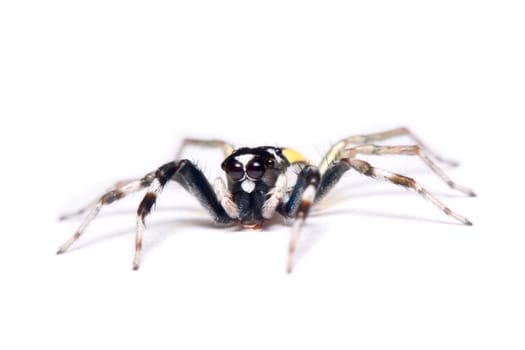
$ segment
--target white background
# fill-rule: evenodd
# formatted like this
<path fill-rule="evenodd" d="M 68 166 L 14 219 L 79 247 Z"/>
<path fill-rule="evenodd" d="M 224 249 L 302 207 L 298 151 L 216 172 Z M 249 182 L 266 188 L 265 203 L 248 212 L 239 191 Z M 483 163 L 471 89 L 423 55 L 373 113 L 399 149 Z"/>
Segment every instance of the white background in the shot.
<path fill-rule="evenodd" d="M 523 349 L 525 345 L 525 242 L 522 225 L 523 190 L 522 119 L 525 111 L 525 13 L 519 1 L 340 1 L 235 1 L 150 2 L 146 1 L 4 1 L 0 6 L 0 96 L 2 175 L 2 225 L 0 263 L 0 349 L 50 348 L 237 349 L 393 349 Z M 383 130 L 402 125 L 409 126 L 441 154 L 461 161 L 461 167 L 445 169 L 455 180 L 476 190 L 480 197 L 468 198 L 447 188 L 417 159 L 401 157 L 369 159 L 378 166 L 414 176 L 453 209 L 473 220 L 474 227 L 461 226 L 413 193 L 350 173 L 307 222 L 300 241 L 295 270 L 290 276 L 284 272 L 290 228 L 279 219 L 261 232 L 216 228 L 194 200 L 175 184 L 166 189 L 148 223 L 141 269 L 132 273 L 135 209 L 142 196 L 135 195 L 107 208 L 66 255 L 55 256 L 55 249 L 74 232 L 81 219 L 58 223 L 58 214 L 80 207 L 116 180 L 142 175 L 171 159 L 184 136 L 223 138 L 239 145 L 292 145 L 317 162 L 332 142 L 351 134 Z M 220 153 L 191 149 L 185 154 L 214 178 L 221 160 Z M 411 140 L 400 138 L 391 141 L 400 145 Z"/>

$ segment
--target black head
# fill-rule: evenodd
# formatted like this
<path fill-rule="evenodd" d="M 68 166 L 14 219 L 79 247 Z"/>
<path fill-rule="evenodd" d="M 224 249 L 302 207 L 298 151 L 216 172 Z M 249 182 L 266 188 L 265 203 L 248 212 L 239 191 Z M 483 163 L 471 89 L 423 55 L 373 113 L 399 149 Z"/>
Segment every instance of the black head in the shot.
<path fill-rule="evenodd" d="M 258 225 L 262 220 L 262 208 L 268 193 L 275 185 L 277 179 L 280 174 L 284 173 L 289 165 L 280 148 L 266 146 L 254 148 L 240 148 L 235 151 L 223 161 L 222 168 L 226 173 L 228 181 L 228 185 L 229 189 L 232 194 L 232 198 L 239 208 L 240 218 L 240 222 L 246 225 Z"/>

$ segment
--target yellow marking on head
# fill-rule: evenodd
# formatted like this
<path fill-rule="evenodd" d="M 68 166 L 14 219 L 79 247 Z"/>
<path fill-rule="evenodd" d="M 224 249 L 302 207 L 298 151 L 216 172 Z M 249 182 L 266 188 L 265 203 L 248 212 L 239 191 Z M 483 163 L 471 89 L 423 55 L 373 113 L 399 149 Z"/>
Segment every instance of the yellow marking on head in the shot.
<path fill-rule="evenodd" d="M 284 148 L 283 150 L 282 148 L 282 153 L 287 160 L 291 163 L 302 163 L 311 164 L 311 162 L 307 159 L 300 153 L 292 149 L 288 148 Z"/>

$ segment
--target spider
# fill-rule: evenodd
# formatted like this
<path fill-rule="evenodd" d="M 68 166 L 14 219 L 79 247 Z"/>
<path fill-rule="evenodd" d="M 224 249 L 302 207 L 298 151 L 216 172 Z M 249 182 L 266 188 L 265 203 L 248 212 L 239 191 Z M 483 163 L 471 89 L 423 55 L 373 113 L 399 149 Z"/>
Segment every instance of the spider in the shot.
<path fill-rule="evenodd" d="M 404 155 L 417 156 L 450 187 L 469 196 L 476 196 L 471 189 L 456 184 L 438 167 L 432 159 L 448 165 L 456 165 L 456 163 L 440 157 L 433 152 L 408 129 L 404 127 L 377 133 L 352 136 L 341 140 L 332 146 L 318 165 L 314 165 L 294 149 L 269 146 L 234 148 L 231 144 L 220 140 L 184 139 L 175 160 L 167 163 L 139 179 L 127 180 L 118 182 L 94 202 L 73 213 L 64 215 L 59 219 L 66 219 L 89 212 L 73 236 L 60 247 L 56 254 L 64 253 L 74 242 L 78 240 L 103 207 L 137 191 L 148 189 L 138 207 L 134 257 L 132 267 L 135 271 L 139 268 L 143 233 L 145 228 L 145 220 L 165 185 L 170 181 L 177 182 L 197 199 L 217 223 L 231 224 L 236 223 L 245 228 L 259 229 L 277 213 L 285 218 L 293 220 L 291 237 L 289 242 L 286 272 L 291 273 L 293 266 L 293 258 L 299 234 L 312 206 L 321 200 L 337 183 L 346 171 L 354 170 L 363 175 L 411 189 L 432 203 L 445 214 L 465 225 L 472 225 L 471 221 L 450 209 L 412 178 L 377 168 L 363 160 L 357 159 L 356 155 Z M 184 148 L 189 145 L 221 148 L 225 157 L 221 166 L 226 176 L 217 178 L 212 185 L 194 163 L 180 157 Z M 373 143 L 404 135 L 412 140 L 413 145 L 403 146 L 384 146 Z"/>

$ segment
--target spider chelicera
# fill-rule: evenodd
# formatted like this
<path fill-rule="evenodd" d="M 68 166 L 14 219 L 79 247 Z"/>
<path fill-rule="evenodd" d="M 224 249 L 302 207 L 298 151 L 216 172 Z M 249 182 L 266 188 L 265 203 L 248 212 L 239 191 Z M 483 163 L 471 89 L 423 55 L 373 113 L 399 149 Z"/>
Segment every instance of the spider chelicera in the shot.
<path fill-rule="evenodd" d="M 246 228 L 260 228 L 277 213 L 293 221 L 292 233 L 288 250 L 287 271 L 292 272 L 294 252 L 300 229 L 308 215 L 310 208 L 326 195 L 347 171 L 352 169 L 366 176 L 400 185 L 413 190 L 432 203 L 444 213 L 463 224 L 472 225 L 471 221 L 451 210 L 413 179 L 405 176 L 376 168 L 365 161 L 356 158 L 357 154 L 372 155 L 406 155 L 417 156 L 450 187 L 471 196 L 475 196 L 473 191 L 454 182 L 438 167 L 432 159 L 450 165 L 456 164 L 440 157 L 431 151 L 406 127 L 373 134 L 352 136 L 339 141 L 330 148 L 317 167 L 299 153 L 289 148 L 267 146 L 235 149 L 227 142 L 216 140 L 184 139 L 176 159 L 139 179 L 121 181 L 117 183 L 93 203 L 73 213 L 62 215 L 61 220 L 87 212 L 89 213 L 72 237 L 59 248 L 57 254 L 64 253 L 81 235 L 103 207 L 137 191 L 148 189 L 137 210 L 137 223 L 133 269 L 139 268 L 145 218 L 150 212 L 164 186 L 171 180 L 180 184 L 204 206 L 216 222 L 226 224 L 237 223 Z M 180 159 L 181 152 L 187 145 L 195 145 L 221 148 L 225 157 L 221 167 L 226 174 L 226 181 L 221 177 L 217 178 L 212 185 L 194 163 L 186 159 Z M 385 146 L 372 143 L 402 135 L 410 137 L 414 144 L 407 146 Z"/>

